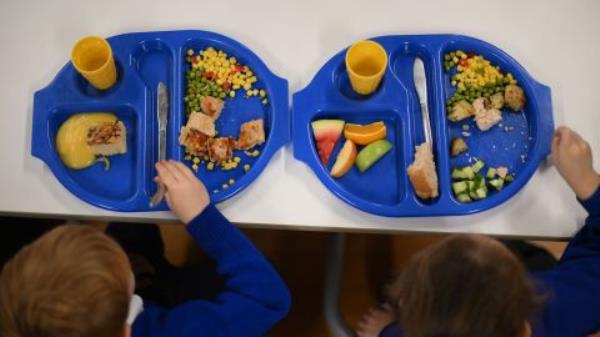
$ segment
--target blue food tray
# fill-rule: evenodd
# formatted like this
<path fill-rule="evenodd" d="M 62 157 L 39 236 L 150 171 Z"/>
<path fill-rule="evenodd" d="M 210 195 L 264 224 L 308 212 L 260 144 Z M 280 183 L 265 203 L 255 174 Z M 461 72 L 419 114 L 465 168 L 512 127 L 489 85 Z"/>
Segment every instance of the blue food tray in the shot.
<path fill-rule="evenodd" d="M 222 35 L 204 31 L 188 30 L 181 31 L 131 33 L 108 38 L 117 65 L 118 82 L 107 91 L 97 91 L 76 71 L 70 62 L 65 65 L 49 85 L 35 94 L 33 114 L 32 155 L 42 160 L 65 187 L 79 198 L 93 205 L 115 211 L 151 211 L 168 209 L 164 201 L 154 209 L 149 207 L 150 198 L 157 188 L 152 178 L 156 175 L 154 165 L 158 157 L 158 124 L 156 112 L 156 88 L 160 80 L 167 85 L 169 94 L 169 117 L 167 131 L 167 158 L 184 161 L 184 149 L 178 143 L 180 129 L 186 122 L 184 99 L 186 89 L 185 75 L 190 66 L 186 61 L 186 52 L 190 47 L 196 51 L 209 47 L 224 51 L 252 69 L 258 78 L 255 87 L 265 89 L 268 94 L 269 104 L 263 106 L 258 97 L 246 99 L 240 90 L 234 99 L 226 99 L 225 107 L 216 125 L 220 135 L 238 136 L 240 124 L 256 118 L 265 118 L 266 142 L 260 147 L 261 155 L 255 158 L 247 156 L 240 150 L 235 155 L 242 157 L 242 164 L 230 171 L 207 171 L 204 164 L 196 174 L 206 185 L 213 202 L 218 203 L 233 196 L 245 188 L 259 175 L 275 152 L 290 140 L 288 90 L 287 80 L 274 75 L 253 52 L 240 43 Z M 107 172 L 100 163 L 82 170 L 70 170 L 61 161 L 55 149 L 55 137 L 59 127 L 66 119 L 76 113 L 97 111 L 111 112 L 124 122 L 128 131 L 127 138 L 127 154 L 110 157 L 111 167 Z M 236 183 L 225 190 L 221 187 L 233 177 Z M 245 174 L 243 164 L 251 164 L 251 169 Z"/>
<path fill-rule="evenodd" d="M 344 63 L 345 49 L 329 60 L 319 71 L 308 86 L 293 96 L 292 121 L 294 152 L 296 158 L 306 163 L 329 190 L 349 204 L 366 212 L 391 217 L 462 215 L 478 212 L 497 206 L 516 194 L 529 180 L 542 160 L 548 155 L 553 131 L 553 124 L 550 88 L 537 82 L 518 62 L 493 45 L 471 37 L 456 35 L 397 35 L 372 38 L 386 49 L 388 56 L 388 66 L 378 90 L 370 96 L 360 96 L 351 89 Z M 452 73 L 445 73 L 443 56 L 454 49 L 481 54 L 504 72 L 511 72 L 525 92 L 528 100 L 523 113 L 503 112 L 502 126 L 497 126 L 486 132 L 480 132 L 472 120 L 454 123 L 446 119 L 446 100 L 455 92 L 449 81 Z M 355 167 L 340 179 L 330 177 L 329 172 L 344 141 L 343 135 L 338 142 L 328 164 L 324 166 L 319 160 L 310 123 L 321 118 L 333 118 L 361 124 L 382 121 L 386 124 L 388 132 L 387 139 L 394 145 L 393 149 L 366 172 L 362 173 Z M 434 142 L 433 147 L 439 180 L 440 196 L 433 200 L 424 201 L 417 198 L 406 171 L 413 159 L 415 146 L 424 141 L 421 112 L 413 80 L 413 65 L 416 55 L 424 60 L 428 87 L 428 102 Z M 488 198 L 470 203 L 459 203 L 453 195 L 451 173 L 453 167 L 473 164 L 476 158 L 484 159 L 487 167 L 507 166 L 516 179 L 500 191 L 491 193 Z M 464 123 L 468 125 L 470 135 L 465 138 L 469 146 L 469 152 L 451 159 L 449 147 L 452 137 L 462 136 Z"/>

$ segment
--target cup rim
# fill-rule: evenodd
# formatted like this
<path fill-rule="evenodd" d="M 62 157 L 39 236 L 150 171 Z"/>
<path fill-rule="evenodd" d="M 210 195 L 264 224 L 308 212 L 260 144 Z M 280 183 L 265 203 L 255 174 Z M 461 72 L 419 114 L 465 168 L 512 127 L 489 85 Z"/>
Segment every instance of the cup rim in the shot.
<path fill-rule="evenodd" d="M 99 72 L 105 69 L 113 58 L 113 53 L 112 49 L 110 45 L 106 39 L 100 36 L 94 35 L 89 35 L 84 37 L 83 37 L 76 42 L 72 49 L 71 54 L 71 62 L 78 72 L 83 73 L 90 74 L 94 74 Z M 108 50 L 108 55 L 104 63 L 99 67 L 93 70 L 85 70 L 80 67 L 74 60 L 75 53 L 78 47 L 82 44 L 88 40 L 99 40 Z"/>
<path fill-rule="evenodd" d="M 345 56 L 345 62 L 346 70 L 352 73 L 355 77 L 366 79 L 376 77 L 384 73 L 387 67 L 388 63 L 388 57 L 387 52 L 383 46 L 379 43 L 369 39 L 365 39 L 367 40 L 362 40 L 355 43 L 350 46 L 347 50 Z M 374 45 L 377 49 L 381 51 L 385 57 L 385 62 L 382 67 L 377 73 L 370 75 L 361 75 L 355 72 L 348 64 L 348 58 L 351 50 L 361 44 L 369 44 Z"/>

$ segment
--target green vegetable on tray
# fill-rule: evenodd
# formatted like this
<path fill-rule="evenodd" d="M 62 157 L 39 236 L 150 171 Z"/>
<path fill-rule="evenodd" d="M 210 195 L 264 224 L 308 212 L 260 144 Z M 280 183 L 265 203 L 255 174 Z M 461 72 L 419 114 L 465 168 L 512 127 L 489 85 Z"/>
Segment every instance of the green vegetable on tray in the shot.
<path fill-rule="evenodd" d="M 474 165 L 460 168 L 455 167 L 452 172 L 452 178 L 454 181 L 452 184 L 452 189 L 455 196 L 459 202 L 466 203 L 487 198 L 489 194 L 488 186 L 497 191 L 502 190 L 505 185 L 511 183 L 514 178 L 510 175 L 506 175 L 507 169 L 502 167 L 496 168 L 488 168 L 485 175 L 480 174 L 485 166 L 484 161 L 478 160 Z"/>

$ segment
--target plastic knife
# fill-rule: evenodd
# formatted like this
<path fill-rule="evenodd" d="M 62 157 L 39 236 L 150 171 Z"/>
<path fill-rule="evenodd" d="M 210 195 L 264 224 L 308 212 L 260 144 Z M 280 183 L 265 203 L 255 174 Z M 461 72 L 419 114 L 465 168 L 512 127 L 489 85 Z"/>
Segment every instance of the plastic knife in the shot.
<path fill-rule="evenodd" d="M 413 75 L 414 82 L 418 97 L 421 109 L 424 130 L 425 140 L 427 143 L 432 144 L 432 133 L 431 128 L 428 108 L 427 85 L 425 69 L 423 61 L 418 57 L 416 57 L 414 62 Z"/>
<path fill-rule="evenodd" d="M 157 113 L 159 137 L 158 138 L 158 145 L 159 150 L 158 155 L 158 160 L 161 161 L 166 159 L 166 136 L 169 107 L 169 99 L 166 85 L 162 82 L 159 82 L 157 90 Z M 152 197 L 150 201 L 150 207 L 156 207 L 161 202 L 164 197 L 166 190 L 164 186 L 160 185 L 158 189 Z"/>

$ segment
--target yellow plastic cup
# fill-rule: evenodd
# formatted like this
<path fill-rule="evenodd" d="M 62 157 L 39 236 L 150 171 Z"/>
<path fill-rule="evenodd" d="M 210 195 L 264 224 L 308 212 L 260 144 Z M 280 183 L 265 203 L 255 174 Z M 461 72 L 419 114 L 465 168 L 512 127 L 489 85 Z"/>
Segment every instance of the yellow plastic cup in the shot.
<path fill-rule="evenodd" d="M 85 78 L 89 81 L 91 85 L 100 90 L 104 90 L 109 88 L 115 84 L 117 77 L 115 64 L 113 56 L 112 50 L 109 44 L 104 38 L 96 36 L 87 36 L 78 41 L 73 48 L 71 55 L 71 61 L 77 71 Z"/>
<path fill-rule="evenodd" d="M 374 92 L 377 88 L 382 78 L 386 68 L 388 60 L 386 51 L 379 43 L 369 40 L 365 40 L 356 43 L 349 48 L 345 56 L 345 64 L 352 88 L 358 93 L 364 95 L 368 95 Z"/>

